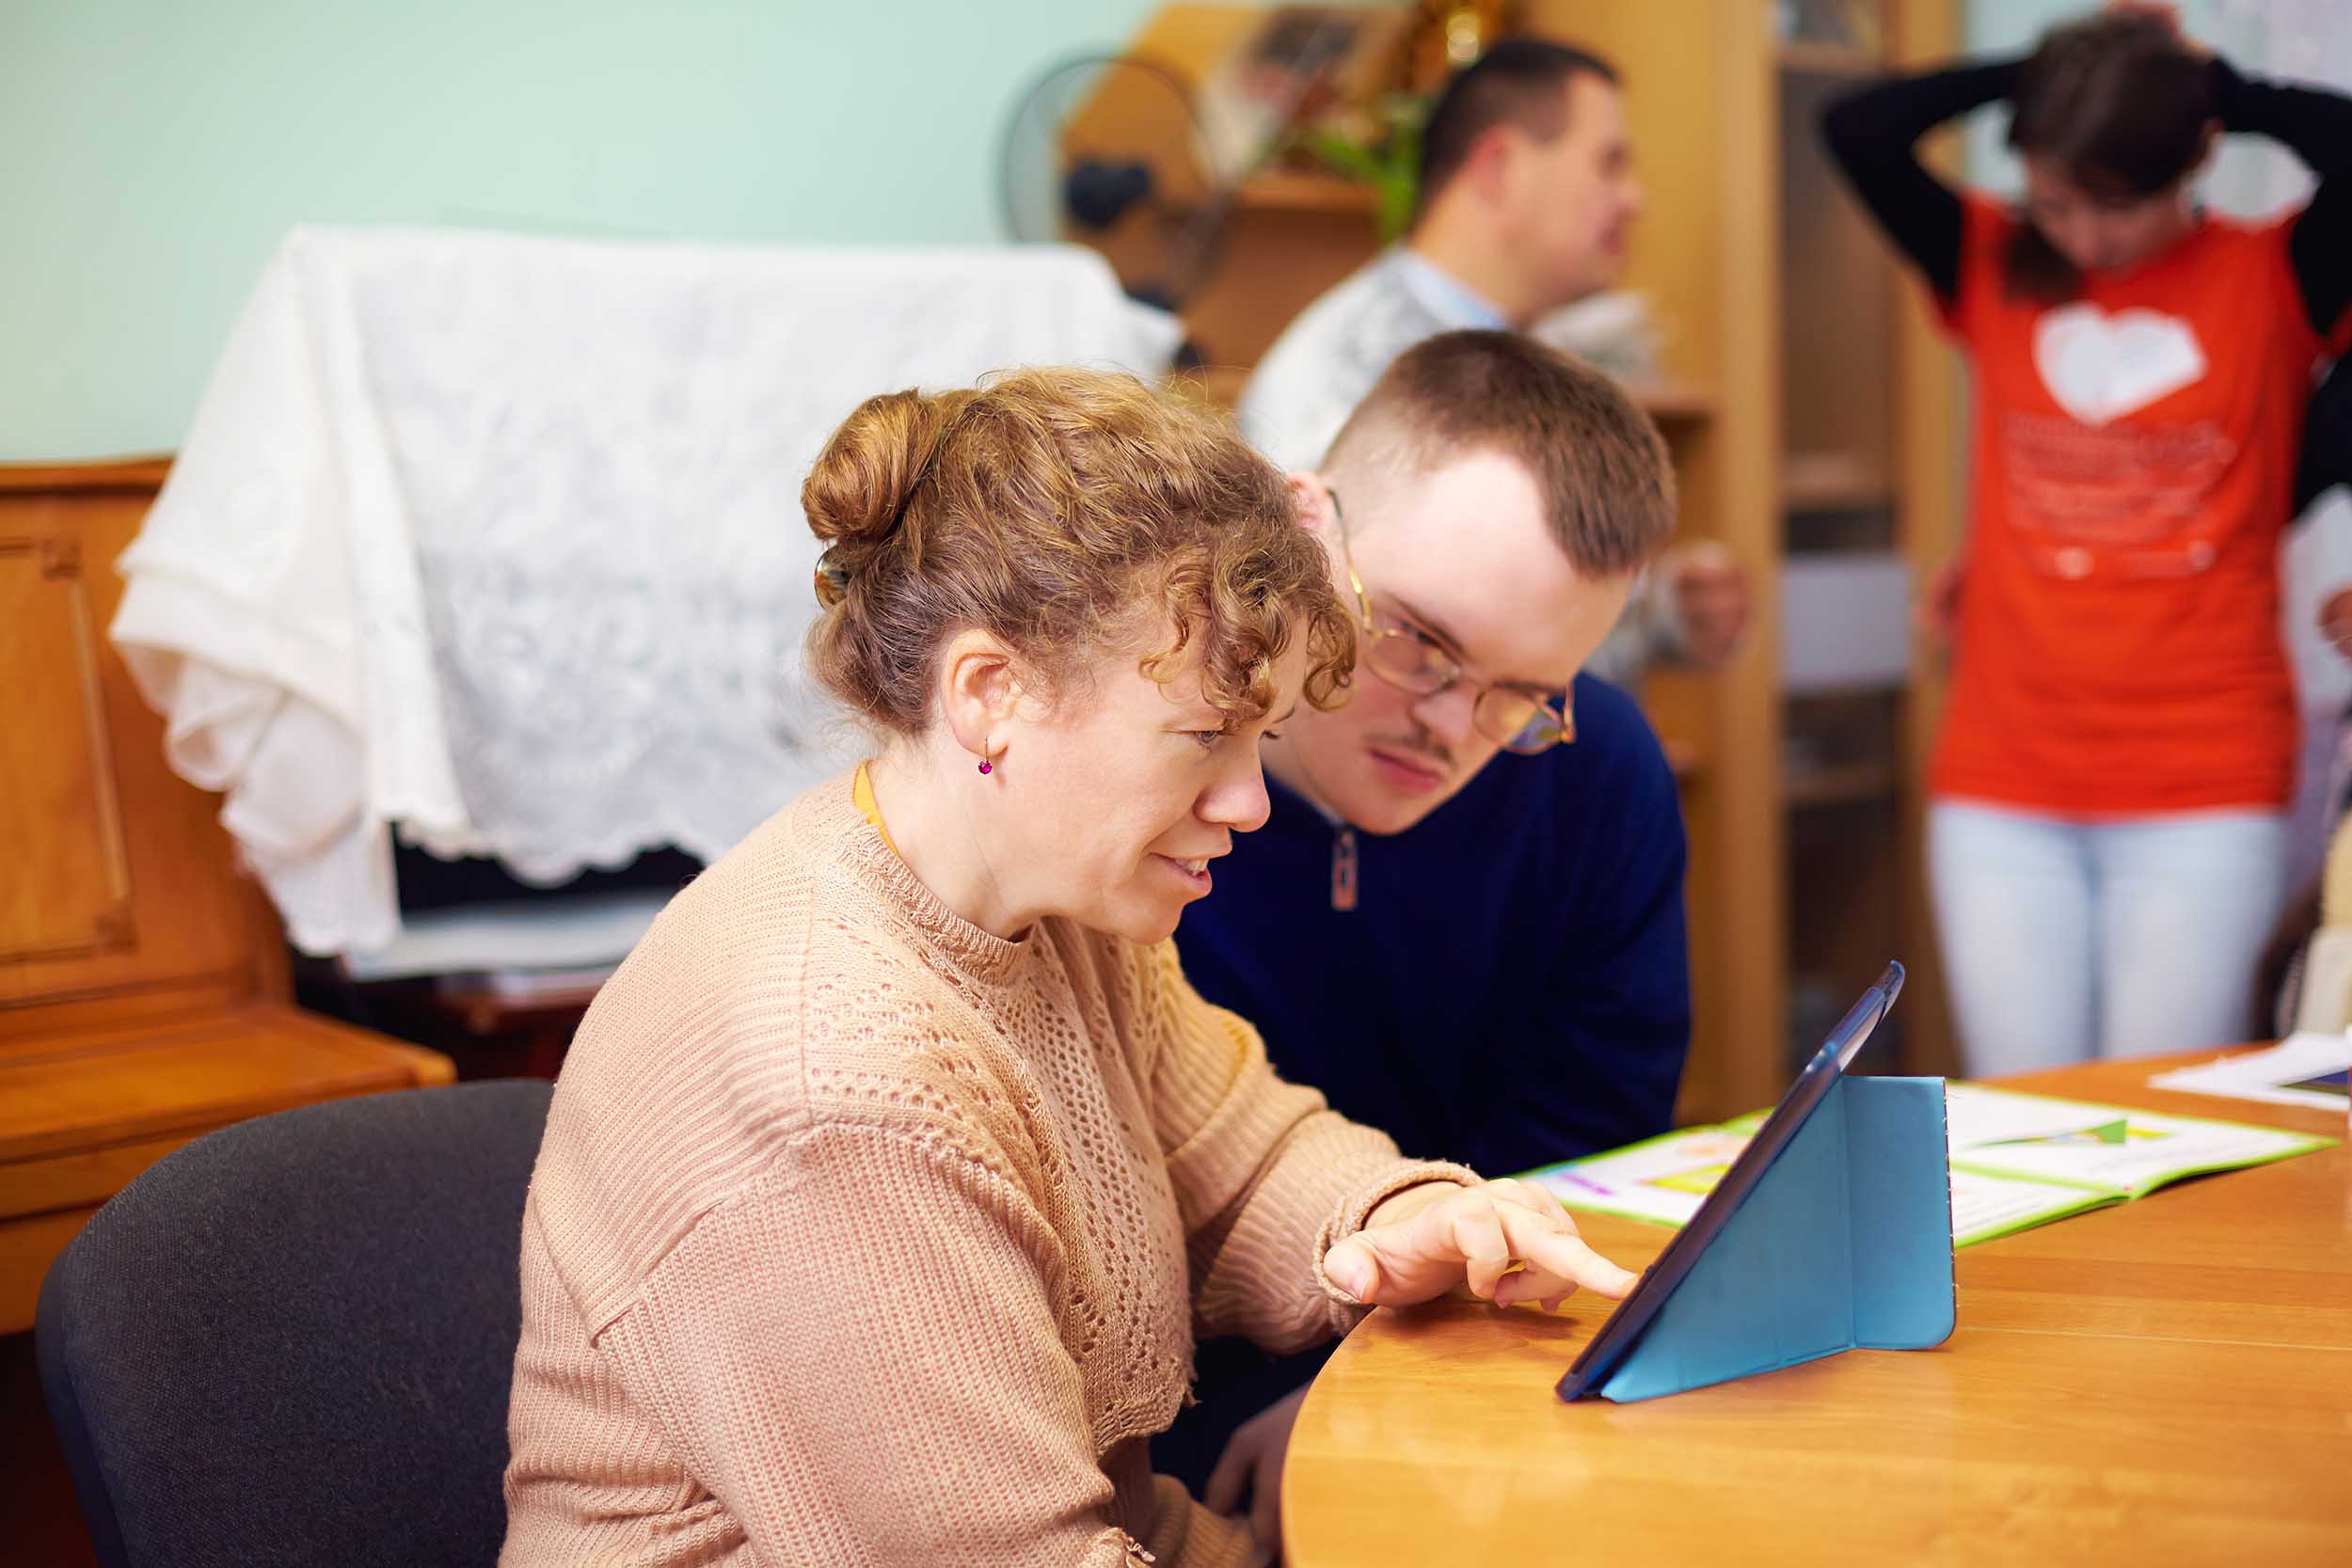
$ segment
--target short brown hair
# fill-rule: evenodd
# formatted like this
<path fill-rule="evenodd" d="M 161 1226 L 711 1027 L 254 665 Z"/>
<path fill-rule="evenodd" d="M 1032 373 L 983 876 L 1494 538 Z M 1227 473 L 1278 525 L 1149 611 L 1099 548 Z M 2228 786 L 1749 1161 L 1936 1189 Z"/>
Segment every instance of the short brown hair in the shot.
<path fill-rule="evenodd" d="M 1613 67 L 1596 55 L 1554 40 L 1525 37 L 1502 39 L 1477 59 L 1450 78 L 1422 126 L 1416 192 L 1416 212 L 1422 214 L 1461 169 L 1479 137 L 1498 125 L 1512 124 L 1538 142 L 1549 143 L 1567 128 L 1567 87 L 1578 74 L 1591 74 L 1614 86 L 1619 79 Z"/>
<path fill-rule="evenodd" d="M 1338 601 L 1324 550 L 1301 526 L 1283 477 L 1213 415 L 1163 399 L 1132 376 L 1070 368 L 1008 372 L 971 389 L 876 395 L 850 415 L 818 457 L 802 493 L 809 527 L 828 546 L 816 585 L 824 610 L 807 636 L 814 673 L 850 707 L 884 729 L 913 736 L 929 729 L 934 660 L 949 637 L 973 627 L 1005 641 L 1049 687 L 1075 671 L 1110 641 L 1172 615 L 1175 643 L 1141 662 L 1145 673 L 1165 680 L 1189 646 L 1199 648 L 1204 696 L 1233 725 L 1261 718 L 1274 700 L 1273 665 L 1297 638 L 1310 651 L 1307 699 L 1327 706 L 1345 684 L 1353 657 L 1353 626 Z"/>
<path fill-rule="evenodd" d="M 1464 329 L 1426 339 L 1393 360 L 1337 435 L 1324 466 L 1335 473 L 1360 467 L 1416 476 L 1474 451 L 1495 451 L 1518 461 L 1537 485 L 1553 537 L 1577 571 L 1596 578 L 1621 575 L 1638 568 L 1665 543 L 1675 524 L 1675 481 L 1665 444 L 1655 424 L 1610 377 L 1517 333 Z"/>

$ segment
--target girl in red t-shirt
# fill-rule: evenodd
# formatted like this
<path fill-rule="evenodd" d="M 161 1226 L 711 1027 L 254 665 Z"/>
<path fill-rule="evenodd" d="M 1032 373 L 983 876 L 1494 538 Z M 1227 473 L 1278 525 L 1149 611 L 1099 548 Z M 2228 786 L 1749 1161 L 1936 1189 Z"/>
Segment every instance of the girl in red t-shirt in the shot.
<path fill-rule="evenodd" d="M 2029 57 L 1886 81 L 1835 104 L 1823 122 L 1831 150 L 1886 232 L 1926 277 L 1944 324 L 1973 359 L 1973 513 L 1967 551 L 1931 597 L 1957 623 L 1953 689 L 1933 767 L 1929 856 L 1938 923 L 1969 1071 L 1984 1075 L 2103 1055 L 2213 1045 L 2247 1032 L 2254 959 L 2281 898 L 2285 806 L 2293 790 L 2298 718 L 2279 626 L 2278 562 L 2314 369 L 2352 325 L 2352 99 L 2250 80 L 2186 42 L 2160 8 L 2133 5 L 2052 32 Z M 2204 214 L 2188 190 L 2221 131 L 2265 133 L 2290 148 L 2321 177 L 2310 204 L 2276 221 L 2244 224 Z M 1949 189 L 1919 164 L 1911 147 L 1932 125 L 2004 98 L 2026 174 L 2023 209 Z"/>

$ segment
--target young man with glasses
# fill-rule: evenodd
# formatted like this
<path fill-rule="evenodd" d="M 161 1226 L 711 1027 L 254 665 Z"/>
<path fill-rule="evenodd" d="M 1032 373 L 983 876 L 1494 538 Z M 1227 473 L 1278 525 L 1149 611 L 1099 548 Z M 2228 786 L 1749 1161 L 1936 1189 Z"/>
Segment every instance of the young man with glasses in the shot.
<path fill-rule="evenodd" d="M 1303 708 L 1263 745 L 1271 807 L 1266 826 L 1236 841 L 1213 894 L 1187 912 L 1176 938 L 1186 973 L 1203 995 L 1256 1023 L 1279 1073 L 1321 1089 L 1337 1110 L 1391 1132 L 1406 1150 L 1506 1175 L 1668 1130 L 1691 1023 L 1682 898 L 1685 847 L 1676 784 L 1655 736 L 1629 696 L 1579 672 L 1618 617 L 1639 571 L 1673 528 L 1673 474 L 1656 427 L 1609 379 L 1515 333 L 1466 330 L 1430 338 L 1396 358 L 1339 433 L 1317 471 L 1293 477 L 1303 520 L 1326 541 L 1337 586 L 1359 610 L 1359 657 L 1350 700 L 1328 713 Z M 1282 1365 L 1228 1340 L 1200 1347 L 1200 1405 L 1154 1450 L 1155 1464 L 1226 1509 L 1254 1478 L 1256 1516 L 1268 1529 L 1294 1400 L 1264 1407 L 1306 1383 L 1321 1357 Z M 1214 1484 L 1203 1475 L 1245 1417 Z"/>

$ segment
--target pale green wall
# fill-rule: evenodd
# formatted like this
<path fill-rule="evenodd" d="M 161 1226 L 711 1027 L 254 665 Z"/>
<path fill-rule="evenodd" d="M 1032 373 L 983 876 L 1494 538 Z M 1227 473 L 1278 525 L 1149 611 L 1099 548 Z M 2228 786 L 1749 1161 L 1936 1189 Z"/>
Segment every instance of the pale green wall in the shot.
<path fill-rule="evenodd" d="M 0 459 L 60 458 L 173 447 L 181 437 L 211 362 L 260 267 L 287 228 L 300 222 L 455 225 L 599 234 L 769 242 L 983 242 L 997 239 L 993 138 L 1017 88 L 1047 62 L 1084 47 L 1120 44 L 1152 8 L 1149 0 L 658 0 L 634 6 L 597 0 L 0 0 Z"/>

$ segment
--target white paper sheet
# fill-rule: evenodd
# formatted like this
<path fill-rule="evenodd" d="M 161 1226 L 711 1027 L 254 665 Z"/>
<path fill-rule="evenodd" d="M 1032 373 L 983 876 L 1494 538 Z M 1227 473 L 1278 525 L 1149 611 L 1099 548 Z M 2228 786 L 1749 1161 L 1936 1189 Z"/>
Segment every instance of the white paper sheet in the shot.
<path fill-rule="evenodd" d="M 2352 1098 L 2348 1098 L 2342 1077 L 2352 1068 L 2352 1037 L 2331 1034 L 2298 1034 L 2267 1050 L 2233 1054 L 2203 1065 L 2157 1074 L 2149 1080 L 2150 1086 L 2192 1093 L 2328 1110 L 2352 1117 Z M 2334 1075 L 2332 1087 L 2324 1082 Z"/>
<path fill-rule="evenodd" d="M 2115 1201 L 2113 1196 L 2046 1184 L 1956 1170 L 1951 1173 L 1951 1206 L 1955 1246 L 1963 1246 Z"/>
<path fill-rule="evenodd" d="M 2123 1121 L 2125 1114 L 2121 1108 L 2004 1092 L 1971 1084 L 1947 1083 L 1947 1140 L 1954 1160 L 1978 1148 L 2025 1140 L 2094 1135 Z"/>

